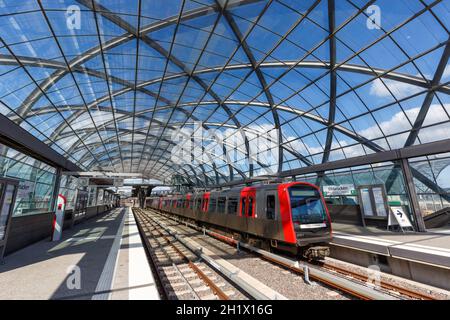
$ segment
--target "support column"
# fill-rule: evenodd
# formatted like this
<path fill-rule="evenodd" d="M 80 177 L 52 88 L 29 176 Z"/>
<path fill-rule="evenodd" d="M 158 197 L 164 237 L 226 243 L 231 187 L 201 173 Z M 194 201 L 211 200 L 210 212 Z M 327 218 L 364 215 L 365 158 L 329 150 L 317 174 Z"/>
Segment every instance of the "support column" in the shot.
<path fill-rule="evenodd" d="M 425 224 L 421 213 L 420 206 L 418 200 L 411 170 L 408 159 L 402 159 L 400 163 L 405 181 L 405 185 L 409 198 L 410 202 L 410 206 L 416 222 L 417 231 L 422 232 L 426 232 Z"/>
<path fill-rule="evenodd" d="M 142 186 L 139 186 L 138 189 L 137 194 L 139 205 L 140 208 L 143 209 L 145 205 L 146 191 Z"/>

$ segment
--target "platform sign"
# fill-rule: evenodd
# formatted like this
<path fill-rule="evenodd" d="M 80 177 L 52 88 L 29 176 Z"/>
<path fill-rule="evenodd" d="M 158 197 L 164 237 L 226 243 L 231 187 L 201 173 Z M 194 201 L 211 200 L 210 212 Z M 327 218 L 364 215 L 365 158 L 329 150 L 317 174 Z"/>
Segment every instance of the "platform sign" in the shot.
<path fill-rule="evenodd" d="M 339 196 L 352 195 L 356 195 L 356 192 L 355 188 L 353 184 L 343 184 L 341 185 L 333 185 L 323 186 L 323 192 L 324 196 Z"/>
<path fill-rule="evenodd" d="M 34 191 L 35 187 L 35 183 L 30 181 L 27 181 L 23 180 L 25 181 L 20 181 L 19 184 L 17 195 L 18 198 L 21 199 L 26 199 L 31 196 Z"/>
<path fill-rule="evenodd" d="M 407 215 L 404 211 L 402 206 L 391 206 L 388 218 L 388 227 L 391 226 L 399 225 L 403 231 L 404 228 L 413 228 L 412 224 Z"/>
<path fill-rule="evenodd" d="M 62 235 L 63 226 L 64 220 L 64 213 L 67 200 L 64 196 L 60 194 L 58 197 L 57 201 L 57 205 L 53 222 L 53 226 L 52 241 L 58 241 L 61 239 Z"/>

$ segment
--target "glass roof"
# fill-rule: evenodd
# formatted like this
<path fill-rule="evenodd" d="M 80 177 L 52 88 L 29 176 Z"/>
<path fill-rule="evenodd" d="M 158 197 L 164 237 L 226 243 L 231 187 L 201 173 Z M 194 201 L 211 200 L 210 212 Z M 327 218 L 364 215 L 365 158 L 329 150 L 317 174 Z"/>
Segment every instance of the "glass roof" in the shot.
<path fill-rule="evenodd" d="M 450 138 L 450 73 L 449 58 L 450 0 L 377 0 L 276 0 L 270 1 L 238 0 L 0 0 L 0 112 L 85 170 L 104 170 L 120 172 L 142 172 L 153 178 L 164 179 L 176 174 L 195 184 L 211 184 L 298 168 L 428 142 Z M 193 143 L 187 148 L 180 147 L 180 140 Z M 261 136 L 266 143 L 260 148 Z"/>

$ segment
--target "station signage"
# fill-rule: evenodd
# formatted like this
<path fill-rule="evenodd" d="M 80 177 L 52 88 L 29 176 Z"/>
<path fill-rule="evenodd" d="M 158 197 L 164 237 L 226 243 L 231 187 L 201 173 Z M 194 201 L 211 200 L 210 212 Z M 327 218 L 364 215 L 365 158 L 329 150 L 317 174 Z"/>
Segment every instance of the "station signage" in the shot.
<path fill-rule="evenodd" d="M 17 197 L 20 199 L 28 198 L 34 191 L 35 187 L 35 183 L 30 181 L 20 181 L 18 188 L 18 190 Z"/>
<path fill-rule="evenodd" d="M 341 185 L 333 185 L 323 186 L 323 195 L 326 196 L 339 196 L 352 195 L 356 195 L 356 191 L 355 188 L 353 184 L 343 184 Z"/>
<path fill-rule="evenodd" d="M 404 210 L 402 206 L 391 206 L 390 209 L 390 213 L 388 217 L 388 226 L 390 226 L 399 225 L 402 229 L 405 228 L 413 228 L 412 224 Z"/>

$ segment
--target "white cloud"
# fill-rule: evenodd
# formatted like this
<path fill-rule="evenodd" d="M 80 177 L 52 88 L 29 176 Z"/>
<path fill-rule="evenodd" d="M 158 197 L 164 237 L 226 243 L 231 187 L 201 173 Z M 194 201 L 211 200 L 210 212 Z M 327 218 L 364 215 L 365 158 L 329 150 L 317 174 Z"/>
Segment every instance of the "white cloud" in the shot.
<path fill-rule="evenodd" d="M 380 130 L 386 135 L 398 134 L 387 138 L 391 148 L 402 148 L 411 129 L 411 125 L 409 121 L 414 122 L 421 108 L 417 107 L 405 111 L 406 115 L 400 111 L 394 114 L 387 120 L 379 123 L 379 128 L 376 124 L 358 132 L 358 134 L 370 140 L 381 138 L 384 136 Z M 332 152 L 330 157 L 330 161 L 337 160 L 343 158 L 342 153 L 343 152 L 347 158 L 359 156 L 366 154 L 363 148 L 360 144 L 348 146 L 354 142 L 350 139 L 337 142 L 333 141 L 332 149 L 338 149 Z M 302 143 L 294 134 L 284 138 L 284 141 L 293 141 L 287 144 L 287 147 L 297 152 L 306 156 L 323 153 L 323 147 L 316 144 L 309 145 L 305 140 Z M 230 144 L 227 148 L 231 155 L 231 150 L 235 145 L 241 150 L 241 154 L 238 158 L 245 158 L 243 153 L 245 146 L 243 138 L 239 132 L 233 128 L 227 128 L 218 135 Z M 441 126 L 427 128 L 420 132 L 420 138 L 425 142 L 436 141 L 446 139 L 450 137 L 450 132 Z M 448 120 L 448 118 L 442 107 L 438 104 L 433 104 L 430 108 L 424 124 L 429 125 Z M 272 140 L 277 141 L 276 132 L 272 124 L 267 123 L 261 125 L 251 124 L 247 127 L 250 131 L 263 133 L 270 132 L 276 135 L 267 135 Z M 254 134 L 247 131 L 246 134 L 250 142 L 252 148 L 256 142 Z M 277 157 L 269 157 L 264 161 L 275 167 L 277 162 Z M 388 145 L 381 139 L 378 143 L 382 147 L 387 149 Z M 446 104 L 445 109 L 450 112 L 450 104 Z M 221 150 L 220 148 L 217 155 L 220 157 Z M 192 132 L 184 132 L 189 136 Z M 403 134 L 396 133 L 407 131 Z M 337 148 L 342 148 L 342 152 Z M 277 153 L 277 149 L 273 152 Z"/>
<path fill-rule="evenodd" d="M 382 81 L 379 79 L 377 79 L 372 82 L 370 89 L 370 94 L 379 97 L 391 97 L 390 90 L 394 96 L 398 99 L 412 95 L 424 89 L 407 83 L 386 79 Z"/>

